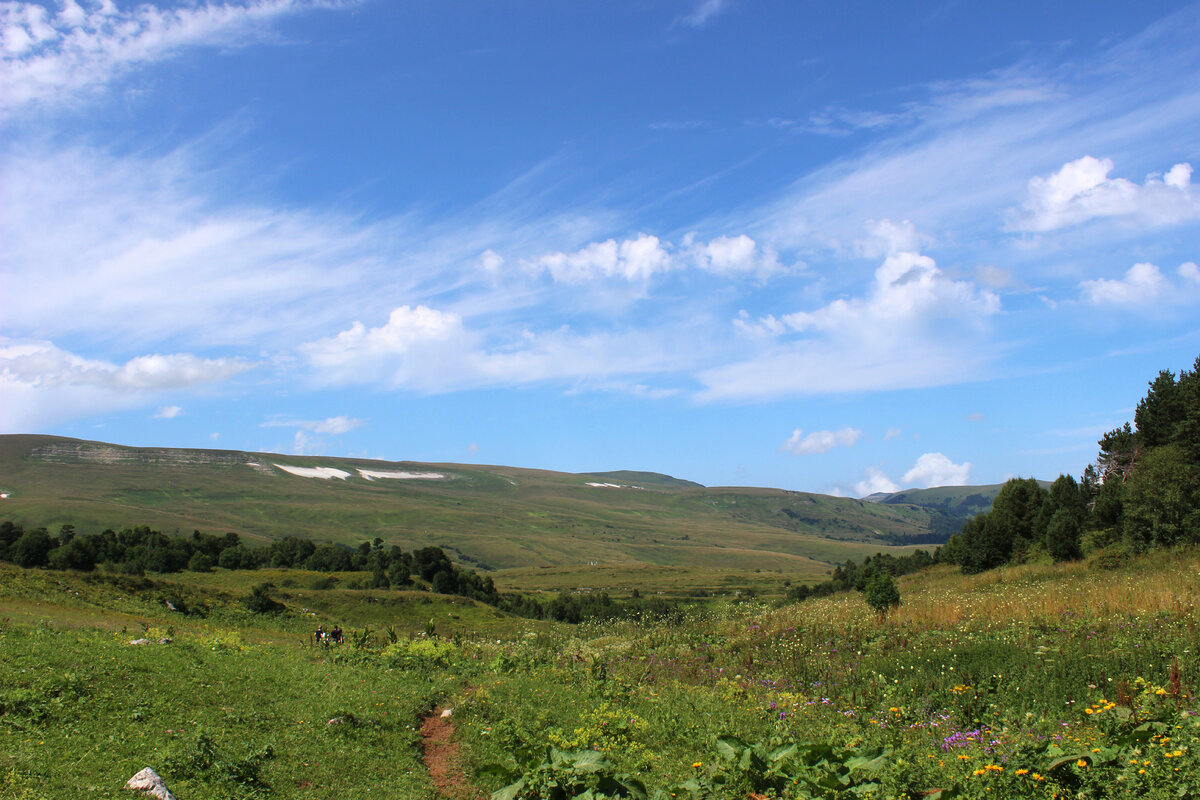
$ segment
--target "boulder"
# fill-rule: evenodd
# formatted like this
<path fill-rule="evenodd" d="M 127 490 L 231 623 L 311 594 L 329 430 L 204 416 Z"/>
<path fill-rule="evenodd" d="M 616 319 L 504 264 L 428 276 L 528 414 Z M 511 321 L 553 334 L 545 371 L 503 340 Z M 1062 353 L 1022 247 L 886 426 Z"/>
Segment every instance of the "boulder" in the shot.
<path fill-rule="evenodd" d="M 142 770 L 129 779 L 126 785 L 127 789 L 141 792 L 158 800 L 175 800 L 174 795 L 169 791 L 161 777 L 152 769 L 148 767 Z"/>

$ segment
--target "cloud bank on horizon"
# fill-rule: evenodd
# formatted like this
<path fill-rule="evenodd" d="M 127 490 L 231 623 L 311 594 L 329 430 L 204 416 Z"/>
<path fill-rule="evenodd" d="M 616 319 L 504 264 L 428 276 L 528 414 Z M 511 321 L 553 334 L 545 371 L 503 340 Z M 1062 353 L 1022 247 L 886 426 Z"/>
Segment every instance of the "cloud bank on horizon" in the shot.
<path fill-rule="evenodd" d="M 296 0 L 126 4 L 106 0 L 13 1 L 0 5 L 1 281 L 0 429 L 204 447 L 217 427 L 228 446 L 438 460 L 469 458 L 563 469 L 652 468 L 711 483 L 745 482 L 859 494 L 1079 470 L 1094 454 L 1094 436 L 1063 437 L 1056 431 L 1119 425 L 1157 369 L 1189 367 L 1200 347 L 1200 191 L 1192 180 L 1200 149 L 1200 5 L 1184 2 L 1154 13 L 1120 4 L 1082 19 L 1069 8 L 955 9 L 931 16 L 878 3 L 879 31 L 783 2 L 752 8 L 719 0 L 589 9 L 477 9 L 466 22 L 446 9 Z M 932 56 L 922 65 L 903 59 L 895 29 Z M 292 429 L 289 442 L 270 440 L 272 428 Z"/>

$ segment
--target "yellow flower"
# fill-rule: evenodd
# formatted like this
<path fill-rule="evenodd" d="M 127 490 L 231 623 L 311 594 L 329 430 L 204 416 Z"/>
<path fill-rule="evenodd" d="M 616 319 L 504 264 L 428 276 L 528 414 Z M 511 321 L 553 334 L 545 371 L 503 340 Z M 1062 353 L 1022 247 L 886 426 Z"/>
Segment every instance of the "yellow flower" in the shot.
<path fill-rule="evenodd" d="M 963 754 L 961 754 L 957 756 L 958 760 L 970 760 L 971 756 Z"/>
<path fill-rule="evenodd" d="M 697 768 L 702 767 L 702 762 L 698 761 L 692 764 L 692 768 Z"/>
<path fill-rule="evenodd" d="M 1015 775 L 1024 775 L 1029 773 L 1031 771 L 1027 768 L 1022 768 L 1017 770 L 1016 771 Z"/>
<path fill-rule="evenodd" d="M 1092 708 L 1085 708 L 1084 710 L 1085 714 L 1092 715 L 1094 712 Z"/>
<path fill-rule="evenodd" d="M 977 769 L 972 773 L 976 776 L 981 776 L 985 774 L 985 770 L 983 769 Z"/>
<path fill-rule="evenodd" d="M 1077 767 L 1084 768 L 1088 766 L 1088 762 L 1085 759 L 1081 758 L 1076 762 Z"/>

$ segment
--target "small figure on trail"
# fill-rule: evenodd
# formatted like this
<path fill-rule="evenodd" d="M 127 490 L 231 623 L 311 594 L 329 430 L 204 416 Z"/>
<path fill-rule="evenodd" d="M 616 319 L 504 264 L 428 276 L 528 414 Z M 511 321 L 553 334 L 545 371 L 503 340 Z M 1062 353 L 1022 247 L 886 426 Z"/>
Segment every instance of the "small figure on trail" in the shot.
<path fill-rule="evenodd" d="M 344 640 L 343 632 L 339 625 L 335 625 L 331 632 L 332 641 L 336 644 L 342 644 Z"/>
<path fill-rule="evenodd" d="M 322 646 L 328 646 L 328 635 L 323 625 L 319 625 L 315 633 L 316 644 Z"/>

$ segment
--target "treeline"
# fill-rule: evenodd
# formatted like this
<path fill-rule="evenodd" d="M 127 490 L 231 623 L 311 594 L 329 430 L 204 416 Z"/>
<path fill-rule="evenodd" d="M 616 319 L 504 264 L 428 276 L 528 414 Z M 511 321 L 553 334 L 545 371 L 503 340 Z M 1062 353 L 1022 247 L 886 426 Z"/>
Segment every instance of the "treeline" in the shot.
<path fill-rule="evenodd" d="M 1161 371 L 1135 409 L 1134 420 L 1105 434 L 1098 442 L 1100 449 L 1096 462 L 1087 466 L 1079 481 L 1062 474 L 1047 490 L 1032 479 L 1014 479 L 1005 484 L 988 512 L 975 516 L 935 556 L 940 561 L 961 565 L 964 572 L 975 573 L 1009 563 L 1019 563 L 1044 552 L 1056 561 L 1078 560 L 1086 550 L 1114 547 L 1119 552 L 1138 553 L 1157 547 L 1200 543 L 1200 356 L 1191 371 Z"/>
<path fill-rule="evenodd" d="M 893 578 L 919 571 L 935 563 L 934 557 L 927 550 L 917 550 L 907 556 L 896 556 L 882 553 L 864 558 L 861 564 L 849 560 L 835 568 L 829 580 L 815 585 L 802 584 L 789 587 L 787 597 L 792 600 L 802 601 L 812 597 L 821 597 L 852 589 L 862 592 L 879 578 L 885 576 Z"/>
<path fill-rule="evenodd" d="M 228 569 L 295 568 L 326 572 L 370 572 L 369 588 L 410 587 L 418 577 L 435 592 L 467 597 L 495 606 L 501 601 L 492 579 L 454 565 L 439 547 L 426 547 L 408 553 L 397 546 L 385 547 L 380 537 L 353 548 L 337 544 L 318 544 L 306 539 L 287 537 L 261 546 L 247 546 L 237 534 L 211 535 L 196 531 L 189 536 L 174 536 L 143 526 L 104 531 L 96 534 L 81 534 L 71 525 L 63 525 L 55 536 L 42 527 L 27 531 L 15 522 L 0 522 L 0 559 L 23 567 L 40 567 L 88 572 L 100 567 L 109 572 L 139 575 L 149 572 L 173 573 L 185 570 L 205 572 L 216 566 Z"/>
<path fill-rule="evenodd" d="M 498 608 L 504 611 L 527 618 L 552 620 L 574 624 L 589 621 L 601 622 L 628 619 L 671 619 L 680 613 L 679 603 L 661 598 L 643 598 L 635 591 L 633 597 L 626 599 L 613 599 L 605 592 L 579 594 L 562 592 L 550 599 L 543 600 L 527 595 L 503 595 Z"/>

